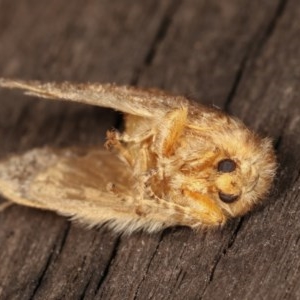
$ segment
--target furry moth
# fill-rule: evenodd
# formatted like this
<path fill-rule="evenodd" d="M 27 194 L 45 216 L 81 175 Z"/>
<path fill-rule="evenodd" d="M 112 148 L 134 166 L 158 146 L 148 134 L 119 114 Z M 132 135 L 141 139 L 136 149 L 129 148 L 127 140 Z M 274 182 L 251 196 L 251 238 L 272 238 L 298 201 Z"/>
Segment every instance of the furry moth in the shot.
<path fill-rule="evenodd" d="M 117 231 L 130 232 L 141 229 L 151 232 L 160 230 L 166 227 L 180 225 L 195 228 L 210 227 L 223 225 L 227 219 L 245 214 L 256 204 L 260 202 L 269 190 L 275 174 L 276 162 L 274 151 L 269 139 L 260 137 L 251 131 L 241 122 L 216 109 L 203 106 L 189 101 L 184 97 L 176 96 L 154 89 L 144 90 L 132 87 L 109 84 L 42 83 L 37 81 L 28 81 L 0 79 L 0 87 L 26 90 L 26 94 L 49 99 L 71 101 L 115 109 L 125 114 L 125 132 L 108 131 L 106 145 L 111 151 L 93 148 L 79 149 L 35 149 L 19 156 L 13 156 L 0 162 L 0 192 L 5 198 L 16 203 L 42 209 L 51 210 L 94 227 L 106 223 Z"/>

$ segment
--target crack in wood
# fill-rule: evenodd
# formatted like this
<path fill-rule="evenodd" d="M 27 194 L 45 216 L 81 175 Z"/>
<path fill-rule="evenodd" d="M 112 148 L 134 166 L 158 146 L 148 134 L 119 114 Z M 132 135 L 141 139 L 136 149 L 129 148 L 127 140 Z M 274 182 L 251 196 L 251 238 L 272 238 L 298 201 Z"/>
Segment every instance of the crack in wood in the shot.
<path fill-rule="evenodd" d="M 274 15 L 271 19 L 269 24 L 266 29 L 265 33 L 263 33 L 262 37 L 258 42 L 256 46 L 252 47 L 250 46 L 246 52 L 240 64 L 238 69 L 231 89 L 225 102 L 224 106 L 224 110 L 228 112 L 230 110 L 230 106 L 235 96 L 240 83 L 243 76 L 247 67 L 248 63 L 250 59 L 254 59 L 259 56 L 262 50 L 272 35 L 282 15 L 285 10 L 288 0 L 280 0 Z M 255 45 L 255 41 L 257 38 L 256 36 L 253 43 L 250 43 L 250 45 Z"/>
<path fill-rule="evenodd" d="M 173 17 L 178 9 L 181 3 L 181 0 L 173 0 L 170 4 L 168 8 L 167 8 L 159 26 L 155 36 L 152 42 L 149 47 L 149 49 L 145 56 L 144 60 L 141 66 L 137 68 L 130 83 L 132 84 L 130 85 L 137 85 L 139 81 L 139 79 L 141 75 L 147 67 L 151 65 L 156 55 L 158 47 L 163 41 L 167 34 L 168 30 L 171 26 Z"/>
<path fill-rule="evenodd" d="M 294 182 L 295 183 L 299 181 L 300 177 L 300 171 L 299 169 L 298 174 Z M 300 187 L 299 186 L 299 188 L 300 188 Z"/>
<path fill-rule="evenodd" d="M 184 271 L 181 267 L 180 270 L 177 276 L 176 275 L 176 280 L 174 284 L 174 290 L 178 288 L 179 287 L 186 276 L 186 271 Z M 182 250 L 179 257 L 178 261 L 181 261 L 183 257 L 183 255 L 186 249 L 186 244 L 185 246 Z M 177 264 L 175 268 L 179 267 L 178 266 Z M 169 294 L 172 295 L 172 293 Z"/>
<path fill-rule="evenodd" d="M 278 4 L 277 8 L 274 15 L 269 24 L 258 45 L 256 52 L 254 56 L 256 57 L 259 56 L 259 55 L 266 44 L 267 42 L 273 34 L 278 23 L 284 12 L 286 7 L 289 0 L 280 0 Z"/>
<path fill-rule="evenodd" d="M 213 280 L 216 269 L 220 262 L 223 257 L 225 257 L 227 252 L 233 245 L 242 226 L 244 219 L 245 218 L 241 217 L 238 223 L 228 241 L 226 245 L 222 250 L 216 257 L 215 261 L 212 267 L 210 272 L 208 281 L 204 288 L 199 300 L 203 299 L 207 290 L 209 286 Z"/>
<path fill-rule="evenodd" d="M 159 246 L 165 235 L 167 230 L 169 229 L 165 229 L 160 235 L 159 239 L 155 248 L 152 254 L 149 259 L 149 261 L 147 265 L 146 269 L 139 284 L 138 284 L 135 292 L 133 298 L 133 300 L 136 300 L 140 289 L 142 284 L 144 281 L 148 273 L 152 262 L 154 258 L 157 253 Z"/>
<path fill-rule="evenodd" d="M 114 243 L 112 251 L 110 256 L 107 261 L 107 263 L 104 269 L 104 270 L 95 290 L 95 295 L 97 295 L 102 286 L 106 279 L 109 273 L 109 271 L 118 252 L 121 241 L 121 235 L 119 235 L 116 239 L 115 243 Z"/>
<path fill-rule="evenodd" d="M 88 278 L 85 284 L 82 289 L 82 291 L 78 297 L 78 299 L 83 300 L 85 297 L 85 295 L 91 283 L 91 281 L 93 277 L 93 273 L 91 273 Z M 87 256 L 84 256 L 83 263 L 82 261 L 80 269 L 84 269 L 83 268 L 86 262 Z M 98 234 L 100 230 L 100 229 L 105 225 L 101 224 L 96 230 Z M 96 240 L 97 236 L 97 235 L 94 235 L 92 242 L 93 246 Z M 96 292 L 95 293 L 96 295 Z"/>
<path fill-rule="evenodd" d="M 274 143 L 274 147 L 276 151 L 278 151 L 282 143 L 283 136 L 281 133 L 276 139 Z"/>
<path fill-rule="evenodd" d="M 223 251 L 224 256 L 228 250 L 232 247 L 234 243 L 241 228 L 244 221 L 244 217 L 241 217 L 232 235 L 231 236 L 231 237 L 227 246 Z"/>
<path fill-rule="evenodd" d="M 81 294 L 78 296 L 78 299 L 83 300 L 85 297 L 86 291 L 87 293 L 88 288 L 90 285 L 91 280 L 92 278 L 92 274 L 91 274 L 88 279 L 82 290 Z"/>
<path fill-rule="evenodd" d="M 66 227 L 63 232 L 63 237 L 62 235 L 61 241 L 58 247 L 59 248 L 55 250 L 55 244 L 54 246 L 48 257 L 48 258 L 43 268 L 40 273 L 39 277 L 38 277 L 36 286 L 34 289 L 30 298 L 31 299 L 35 296 L 41 285 L 46 273 L 49 268 L 49 267 L 54 260 L 54 259 L 58 257 L 62 250 L 66 242 L 66 240 L 70 230 L 71 224 L 70 222 L 66 222 Z"/>
<path fill-rule="evenodd" d="M 249 58 L 251 50 L 248 50 L 242 60 L 236 74 L 231 90 L 230 90 L 227 98 L 224 105 L 224 109 L 227 113 L 229 111 L 230 107 L 231 104 L 237 91 L 239 85 L 243 75 L 246 68 L 247 63 L 249 60 Z"/>
<path fill-rule="evenodd" d="M 181 268 L 177 276 L 176 277 L 176 281 L 174 285 L 174 290 L 175 292 L 178 288 L 179 286 L 180 288 L 181 284 L 185 278 L 187 274 L 188 273 Z"/>
<path fill-rule="evenodd" d="M 180 0 L 175 0 L 177 1 L 172 1 L 170 6 L 169 7 L 166 11 L 166 13 L 160 25 L 153 42 L 149 49 L 149 50 L 145 58 L 144 64 L 147 66 L 151 65 L 152 62 L 155 57 L 157 50 L 159 46 L 163 41 L 167 34 L 169 28 L 170 28 L 174 14 L 175 14 L 181 2 Z"/>

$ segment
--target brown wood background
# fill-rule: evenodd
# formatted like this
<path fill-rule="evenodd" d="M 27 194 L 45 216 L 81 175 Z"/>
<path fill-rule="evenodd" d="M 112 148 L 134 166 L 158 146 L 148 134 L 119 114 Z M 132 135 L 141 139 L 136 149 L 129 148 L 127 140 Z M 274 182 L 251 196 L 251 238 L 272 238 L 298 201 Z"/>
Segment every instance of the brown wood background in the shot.
<path fill-rule="evenodd" d="M 222 230 L 197 233 L 185 228 L 174 228 L 152 235 L 137 233 L 130 236 L 119 236 L 105 229 L 86 230 L 53 213 L 17 206 L 13 206 L 0 215 L 0 299 L 225 299 L 300 299 L 300 70 L 300 2 L 296 0 L 142 0 L 76 0 L 68 1 L 22 0 L 0 0 L 0 76 L 28 79 L 112 82 L 162 88 L 194 98 L 206 104 L 219 106 L 240 118 L 253 129 L 274 139 L 280 165 L 274 190 L 265 206 L 240 219 L 232 221 Z M 0 158 L 44 145 L 63 146 L 83 144 L 102 144 L 105 130 L 115 125 L 119 114 L 94 107 L 64 103 L 52 103 L 27 97 L 15 92 L 0 90 Z"/>

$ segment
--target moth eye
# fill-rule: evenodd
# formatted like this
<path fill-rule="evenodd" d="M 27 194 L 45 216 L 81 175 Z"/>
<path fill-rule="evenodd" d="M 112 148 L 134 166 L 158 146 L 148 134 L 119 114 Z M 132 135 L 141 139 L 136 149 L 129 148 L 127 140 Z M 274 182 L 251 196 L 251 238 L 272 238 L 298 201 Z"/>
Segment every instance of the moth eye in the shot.
<path fill-rule="evenodd" d="M 224 173 L 228 173 L 233 172 L 236 168 L 236 164 L 233 160 L 229 159 L 223 159 L 225 160 L 221 160 L 218 164 L 218 171 Z"/>
<path fill-rule="evenodd" d="M 227 194 L 220 192 L 219 193 L 219 197 L 223 202 L 227 203 L 231 203 L 237 200 L 239 196 L 237 195 Z"/>

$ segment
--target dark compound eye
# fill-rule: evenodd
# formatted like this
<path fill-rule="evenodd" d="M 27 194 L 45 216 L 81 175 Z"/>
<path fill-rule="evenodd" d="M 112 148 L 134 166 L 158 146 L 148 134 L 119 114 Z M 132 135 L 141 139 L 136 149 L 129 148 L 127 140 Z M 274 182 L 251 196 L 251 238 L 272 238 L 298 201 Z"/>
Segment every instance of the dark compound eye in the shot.
<path fill-rule="evenodd" d="M 227 203 L 231 203 L 237 200 L 239 196 L 238 195 L 226 194 L 225 194 L 221 192 L 219 192 L 219 197 L 223 202 Z"/>
<path fill-rule="evenodd" d="M 236 169 L 236 164 L 233 160 L 229 159 L 223 159 L 225 160 L 221 160 L 218 164 L 218 171 L 223 173 L 227 173 L 232 172 Z"/>

